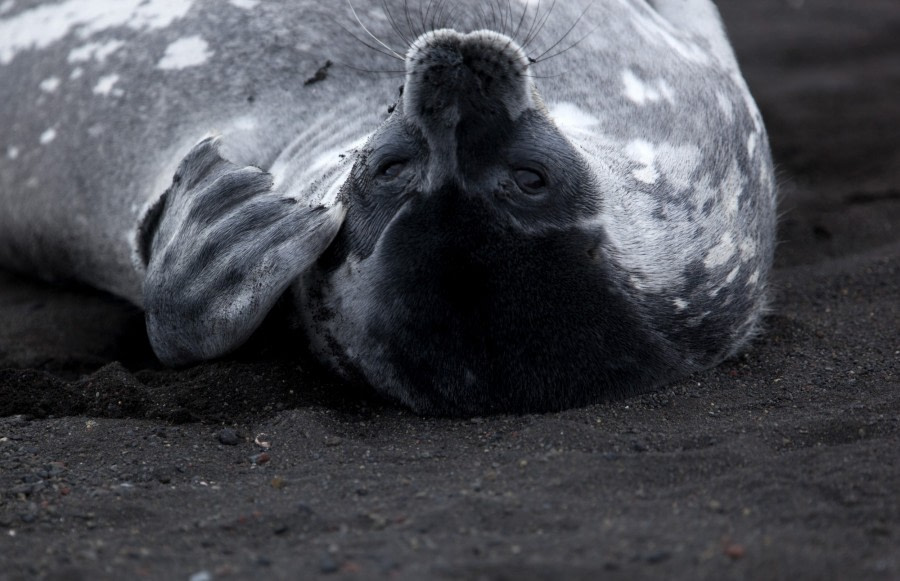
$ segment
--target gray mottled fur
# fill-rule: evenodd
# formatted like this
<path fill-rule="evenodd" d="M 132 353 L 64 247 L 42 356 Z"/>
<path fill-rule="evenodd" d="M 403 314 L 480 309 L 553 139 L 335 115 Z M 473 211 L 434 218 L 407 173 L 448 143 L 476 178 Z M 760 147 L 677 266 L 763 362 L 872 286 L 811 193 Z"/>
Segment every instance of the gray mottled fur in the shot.
<path fill-rule="evenodd" d="M 554 409 L 645 389 L 712 365 L 741 349 L 753 335 L 763 312 L 773 244 L 775 188 L 765 128 L 736 64 L 714 5 L 707 0 L 586 0 L 517 8 L 505 2 L 425 3 L 354 1 L 355 14 L 312 1 L 244 3 L 185 0 L 111 3 L 103 27 L 78 18 L 93 9 L 83 0 L 66 0 L 57 7 L 19 0 L 0 17 L 0 182 L 0 265 L 56 280 L 78 280 L 122 296 L 146 308 L 150 339 L 163 362 L 186 363 L 218 356 L 242 344 L 285 290 L 290 293 L 312 352 L 339 373 L 357 378 L 422 412 L 457 413 Z M 358 69 L 398 71 L 396 75 L 365 73 Z M 26 27 L 45 24 L 46 34 Z"/>

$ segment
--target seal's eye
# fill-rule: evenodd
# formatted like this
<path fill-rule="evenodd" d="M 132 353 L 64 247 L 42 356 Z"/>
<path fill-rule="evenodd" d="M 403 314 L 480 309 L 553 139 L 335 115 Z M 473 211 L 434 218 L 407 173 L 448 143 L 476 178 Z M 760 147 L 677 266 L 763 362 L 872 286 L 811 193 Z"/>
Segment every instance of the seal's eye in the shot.
<path fill-rule="evenodd" d="M 539 172 L 529 169 L 519 169 L 514 172 L 515 180 L 519 188 L 526 193 L 535 195 L 543 193 L 546 186 L 546 182 L 544 178 Z"/>
<path fill-rule="evenodd" d="M 378 177 L 389 179 L 396 178 L 402 172 L 406 165 L 406 163 L 401 161 L 392 161 L 384 164 L 379 168 L 377 173 Z"/>

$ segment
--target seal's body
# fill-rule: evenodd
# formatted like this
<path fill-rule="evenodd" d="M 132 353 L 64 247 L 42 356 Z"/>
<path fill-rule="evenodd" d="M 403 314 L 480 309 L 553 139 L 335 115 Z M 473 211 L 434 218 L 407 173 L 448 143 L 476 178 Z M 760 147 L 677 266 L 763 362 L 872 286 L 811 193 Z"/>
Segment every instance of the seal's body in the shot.
<path fill-rule="evenodd" d="M 773 244 L 775 194 L 770 155 L 762 120 L 743 82 L 713 6 L 705 0 L 615 0 L 536 4 L 431 3 L 411 13 L 406 2 L 353 2 L 357 20 L 314 2 L 208 3 L 191 0 L 118 0 L 111 15 L 93 18 L 84 0 L 65 0 L 62 4 L 11 11 L 0 17 L 0 70 L 8 81 L 0 85 L 6 154 L 0 163 L 0 263 L 49 277 L 78 279 L 126 297 L 146 308 L 150 338 L 161 360 L 177 365 L 220 355 L 242 343 L 286 291 L 314 354 L 345 377 L 359 378 L 420 412 L 457 414 L 555 409 L 644 390 L 717 363 L 746 344 L 762 315 Z M 40 22 L 48 32 L 20 32 Z M 397 74 L 376 75 L 358 70 L 395 70 Z"/>

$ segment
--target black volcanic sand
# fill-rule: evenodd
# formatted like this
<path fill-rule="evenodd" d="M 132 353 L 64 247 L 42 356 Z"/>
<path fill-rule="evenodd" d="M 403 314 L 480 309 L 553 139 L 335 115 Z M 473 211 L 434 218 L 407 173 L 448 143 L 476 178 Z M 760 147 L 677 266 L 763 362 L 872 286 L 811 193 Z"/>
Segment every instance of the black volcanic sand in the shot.
<path fill-rule="evenodd" d="M 180 371 L 161 369 L 149 354 L 140 313 L 108 297 L 0 276 L 0 578 L 294 579 L 314 577 L 424 579 L 900 579 L 900 23 L 897 0 L 729 0 L 720 4 L 748 79 L 767 121 L 780 174 L 782 214 L 772 312 L 766 319 L 767 331 L 746 355 L 653 395 L 554 414 L 462 420 L 424 419 L 317 376 L 307 363 L 285 357 L 290 339 L 275 328 L 231 359 Z"/>

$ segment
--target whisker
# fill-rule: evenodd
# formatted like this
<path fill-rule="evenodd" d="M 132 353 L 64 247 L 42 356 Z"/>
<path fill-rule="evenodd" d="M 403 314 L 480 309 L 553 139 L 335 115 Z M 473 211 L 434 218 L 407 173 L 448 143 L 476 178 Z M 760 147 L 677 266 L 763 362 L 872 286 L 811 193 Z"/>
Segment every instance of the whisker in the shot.
<path fill-rule="evenodd" d="M 393 49 L 375 36 L 363 23 L 359 17 L 353 5 L 351 0 L 347 0 L 347 3 L 351 10 L 355 19 L 360 26 L 375 42 L 394 55 L 398 60 L 405 60 L 403 56 L 398 53 Z"/>
<path fill-rule="evenodd" d="M 581 21 L 589 9 L 593 7 L 593 2 L 591 2 L 581 13 L 563 35 L 552 45 L 539 55 L 535 57 L 536 61 L 541 61 L 545 55 L 549 53 L 563 42 L 568 37 Z"/>
<path fill-rule="evenodd" d="M 523 40 L 522 45 L 523 51 L 533 41 L 537 24 L 539 22 L 541 15 L 541 0 L 537 0 L 534 16 L 530 24 L 528 32 Z"/>
<path fill-rule="evenodd" d="M 518 39 L 520 33 L 528 12 L 528 7 L 526 3 L 523 8 L 522 13 L 516 28 L 514 32 L 511 36 L 514 38 Z M 510 0 L 510 5 L 512 1 Z"/>
<path fill-rule="evenodd" d="M 397 60 L 396 52 L 387 52 L 376 46 L 370 44 L 358 36 L 335 18 L 331 18 L 331 21 L 351 37 L 364 46 L 369 49 Z M 405 60 L 404 58 L 399 60 Z"/>
<path fill-rule="evenodd" d="M 434 4 L 435 0 L 429 0 L 428 4 L 426 5 L 424 13 L 421 14 L 422 23 L 422 27 L 423 35 L 426 31 L 434 29 L 433 24 L 433 20 L 430 27 L 429 22 L 429 17 L 431 13 L 432 8 Z"/>
<path fill-rule="evenodd" d="M 594 33 L 601 25 L 599 24 L 589 31 L 583 36 L 569 46 L 553 54 L 543 58 L 536 59 L 535 63 L 536 62 L 545 62 L 561 55 L 576 47 L 577 46 L 588 37 Z"/>
<path fill-rule="evenodd" d="M 399 26 L 396 20 L 391 12 L 386 0 L 382 0 L 383 9 L 388 19 L 393 30 L 400 38 L 407 47 L 410 43 Z"/>
<path fill-rule="evenodd" d="M 421 34 L 416 32 L 416 30 L 413 24 L 412 19 L 411 12 L 409 4 L 409 0 L 404 0 L 404 9 L 405 17 L 407 24 L 408 30 L 417 37 Z M 411 46 L 411 43 L 408 44 Z"/>
<path fill-rule="evenodd" d="M 550 18 L 555 7 L 557 3 L 557 0 L 553 0 L 547 12 L 534 34 L 534 39 L 537 39 L 540 35 Z"/>

